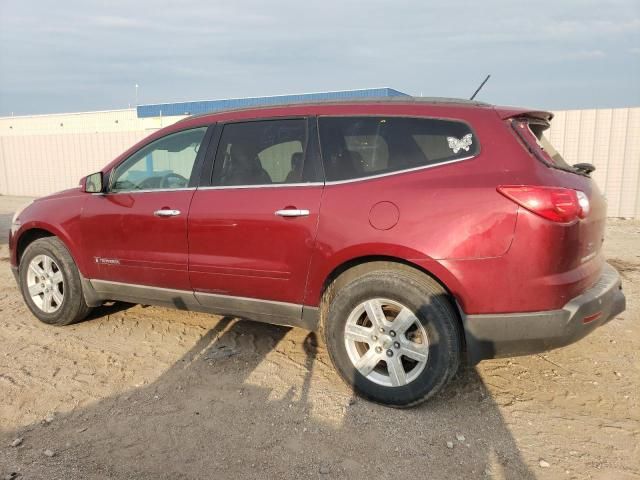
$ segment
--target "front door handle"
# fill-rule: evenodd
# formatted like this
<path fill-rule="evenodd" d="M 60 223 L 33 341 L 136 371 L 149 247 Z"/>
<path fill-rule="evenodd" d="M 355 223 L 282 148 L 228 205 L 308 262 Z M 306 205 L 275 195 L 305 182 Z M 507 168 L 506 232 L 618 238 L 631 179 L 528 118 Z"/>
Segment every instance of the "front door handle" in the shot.
<path fill-rule="evenodd" d="M 154 213 L 155 216 L 162 217 L 166 217 L 177 216 L 181 214 L 180 210 L 166 209 L 159 209 L 161 210 L 156 210 Z"/>
<path fill-rule="evenodd" d="M 308 211 L 310 210 L 300 209 L 284 209 L 280 210 L 276 210 L 275 215 L 285 217 L 293 217 L 308 216 L 310 212 Z"/>

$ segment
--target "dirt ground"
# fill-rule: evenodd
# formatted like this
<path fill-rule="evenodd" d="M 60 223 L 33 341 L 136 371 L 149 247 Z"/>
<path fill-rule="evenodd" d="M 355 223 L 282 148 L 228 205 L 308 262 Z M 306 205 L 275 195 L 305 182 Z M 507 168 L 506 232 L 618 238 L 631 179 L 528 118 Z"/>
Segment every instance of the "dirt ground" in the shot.
<path fill-rule="evenodd" d="M 227 318 L 124 304 L 101 308 L 84 323 L 59 329 L 39 323 L 25 308 L 9 268 L 5 234 L 0 242 L 0 477 L 33 479 L 172 478 L 327 478 L 441 478 L 640 479 L 640 221 L 611 220 L 605 249 L 612 263 L 622 272 L 629 310 L 575 345 L 541 355 L 483 362 L 475 368 L 465 368 L 443 392 L 422 407 L 403 411 L 382 407 L 354 397 L 332 369 L 321 341 L 304 331 Z M 7 227 L 13 210 L 23 200 L 0 197 L 0 227 Z"/>

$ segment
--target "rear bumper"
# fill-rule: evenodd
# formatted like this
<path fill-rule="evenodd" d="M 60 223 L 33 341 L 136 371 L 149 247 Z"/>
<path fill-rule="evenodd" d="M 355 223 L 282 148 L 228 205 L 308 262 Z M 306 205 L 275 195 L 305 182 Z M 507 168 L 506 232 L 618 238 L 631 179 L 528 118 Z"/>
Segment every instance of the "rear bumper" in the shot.
<path fill-rule="evenodd" d="M 577 341 L 598 327 L 606 323 L 625 310 L 626 302 L 618 272 L 606 263 L 603 272 L 596 284 L 582 294 L 569 301 L 562 309 L 549 311 L 507 314 L 471 315 L 463 315 L 463 319 L 469 363 L 475 364 L 484 359 L 525 355 L 549 350 L 567 345 Z"/>

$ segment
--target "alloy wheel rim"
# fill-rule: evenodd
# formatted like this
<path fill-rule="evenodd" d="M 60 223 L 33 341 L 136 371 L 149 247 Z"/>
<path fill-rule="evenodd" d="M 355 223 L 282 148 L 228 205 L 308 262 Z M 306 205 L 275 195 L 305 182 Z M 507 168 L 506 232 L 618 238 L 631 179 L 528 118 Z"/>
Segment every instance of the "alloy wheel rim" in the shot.
<path fill-rule="evenodd" d="M 429 345 L 429 341 L 426 330 L 414 313 L 407 307 L 396 301 L 382 298 L 375 298 L 362 302 L 352 310 L 345 325 L 344 336 L 347 353 L 354 367 L 365 377 L 376 384 L 391 387 L 399 387 L 409 384 L 419 376 L 427 365 Z"/>
<path fill-rule="evenodd" d="M 28 294 L 36 306 L 45 313 L 54 313 L 61 307 L 64 300 L 64 278 L 62 272 L 56 262 L 50 256 L 42 254 L 37 256 L 32 259 L 28 266 L 27 279 Z"/>

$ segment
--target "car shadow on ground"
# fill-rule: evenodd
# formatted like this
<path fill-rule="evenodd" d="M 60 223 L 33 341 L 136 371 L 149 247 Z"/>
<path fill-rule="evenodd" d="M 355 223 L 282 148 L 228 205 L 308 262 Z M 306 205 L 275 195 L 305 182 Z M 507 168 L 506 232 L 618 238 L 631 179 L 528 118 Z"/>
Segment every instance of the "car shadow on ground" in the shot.
<path fill-rule="evenodd" d="M 291 329 L 225 317 L 221 319 L 177 362 L 152 383 L 61 415 L 49 425 L 38 424 L 0 433 L 0 473 L 6 475 L 18 470 L 24 478 L 357 478 L 395 478 L 399 475 L 420 478 L 535 478 L 522 459 L 516 443 L 475 368 L 465 368 L 442 393 L 420 407 L 407 410 L 392 409 L 350 397 L 347 389 L 336 385 L 339 377 L 329 368 L 326 352 L 312 332 L 292 348 L 295 356 L 280 348 Z M 6 446 L 18 435 L 26 440 L 19 448 Z M 41 453 L 48 447 L 56 454 L 50 459 Z M 456 432 L 464 432 L 464 440 L 456 439 Z M 293 363 L 294 368 L 280 368 Z M 283 383 L 291 387 L 276 388 Z M 344 396 L 331 394 L 336 390 Z"/>
<path fill-rule="evenodd" d="M 136 304 L 125 302 L 108 302 L 101 306 L 92 308 L 88 316 L 81 322 L 89 321 L 105 317 L 119 313 L 129 309 L 136 306 Z"/>

